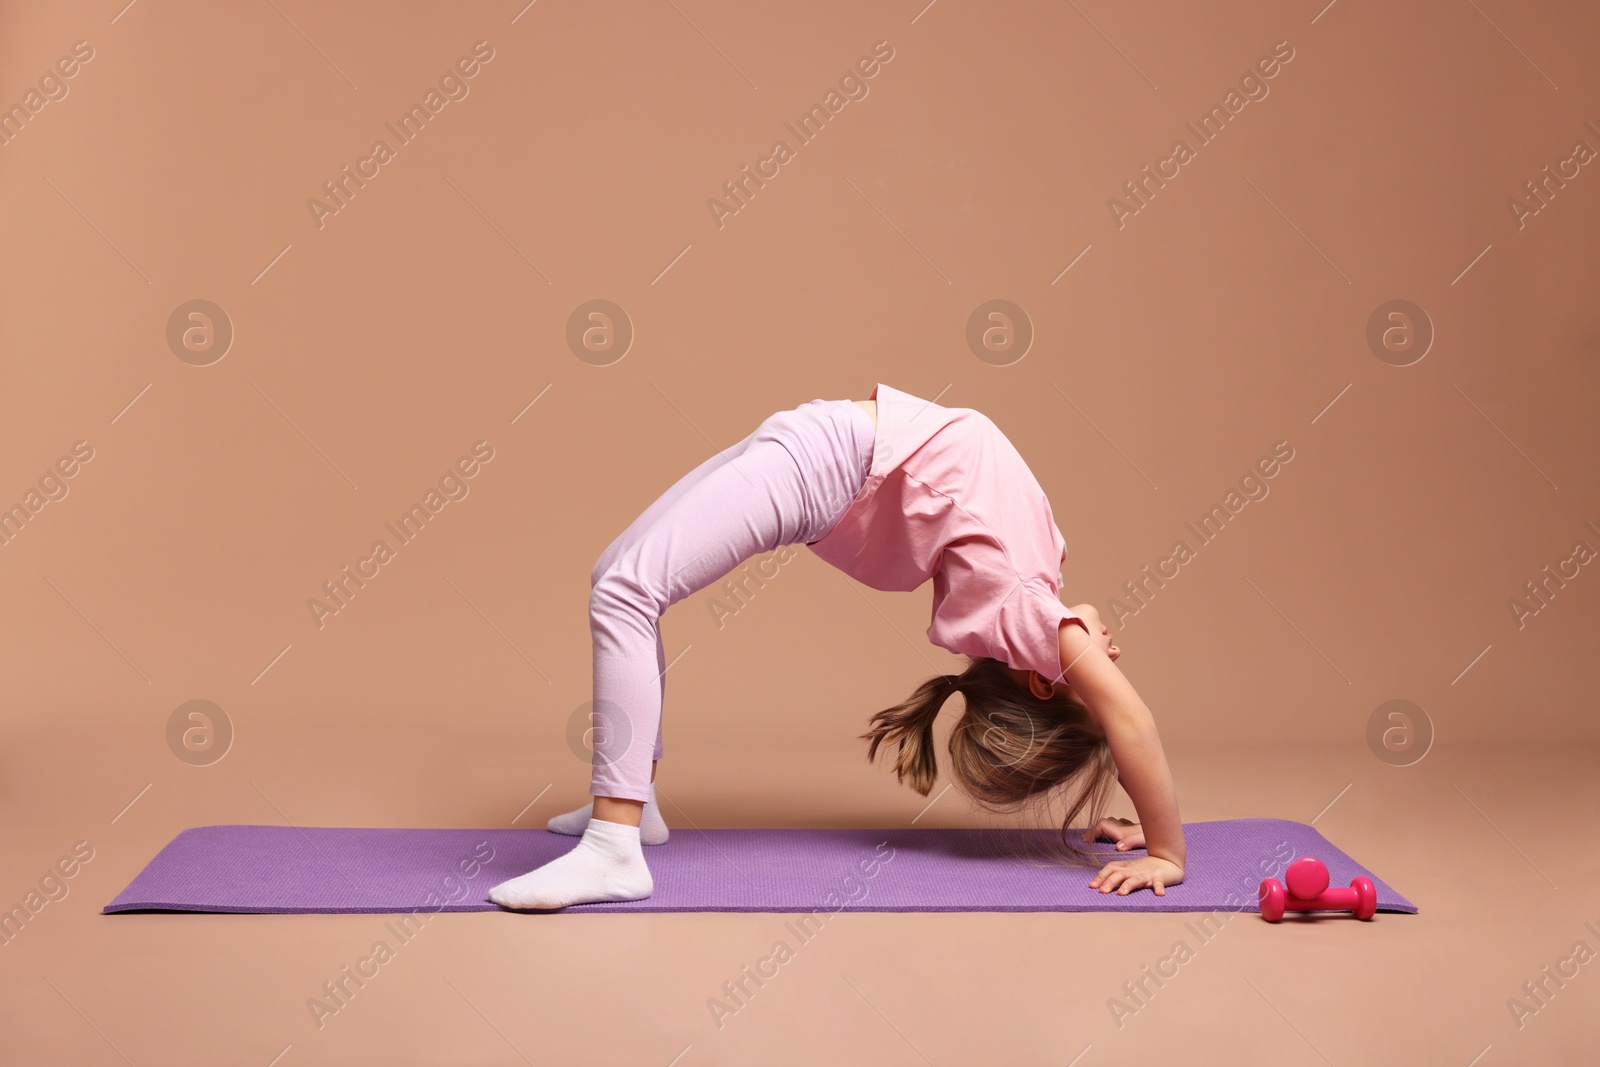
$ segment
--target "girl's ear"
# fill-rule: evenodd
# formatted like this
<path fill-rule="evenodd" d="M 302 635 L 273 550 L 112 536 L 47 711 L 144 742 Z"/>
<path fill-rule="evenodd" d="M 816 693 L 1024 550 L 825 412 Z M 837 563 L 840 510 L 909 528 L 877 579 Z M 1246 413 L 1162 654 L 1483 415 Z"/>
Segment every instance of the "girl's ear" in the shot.
<path fill-rule="evenodd" d="M 1034 670 L 1030 670 L 1028 679 L 1030 692 L 1041 701 L 1048 700 L 1054 695 L 1055 689 L 1054 685 L 1043 678 L 1041 674 Z"/>

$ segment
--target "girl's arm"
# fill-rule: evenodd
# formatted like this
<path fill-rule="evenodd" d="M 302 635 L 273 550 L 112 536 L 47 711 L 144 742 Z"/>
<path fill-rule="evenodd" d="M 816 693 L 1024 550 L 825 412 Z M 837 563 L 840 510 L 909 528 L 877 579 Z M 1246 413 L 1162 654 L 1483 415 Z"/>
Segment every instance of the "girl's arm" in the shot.
<path fill-rule="evenodd" d="M 1140 865 L 1143 861 L 1115 861 L 1100 872 L 1092 885 L 1108 879 L 1107 890 L 1122 882 L 1122 893 L 1150 884 L 1159 895 L 1164 895 L 1164 885 L 1181 882 L 1185 860 L 1185 843 L 1173 783 L 1153 717 L 1128 680 L 1082 626 L 1064 619 L 1059 630 L 1061 663 L 1075 692 L 1104 730 L 1122 785 L 1136 808 L 1148 855 L 1161 863 Z M 1112 866 L 1127 870 L 1111 871 Z"/>

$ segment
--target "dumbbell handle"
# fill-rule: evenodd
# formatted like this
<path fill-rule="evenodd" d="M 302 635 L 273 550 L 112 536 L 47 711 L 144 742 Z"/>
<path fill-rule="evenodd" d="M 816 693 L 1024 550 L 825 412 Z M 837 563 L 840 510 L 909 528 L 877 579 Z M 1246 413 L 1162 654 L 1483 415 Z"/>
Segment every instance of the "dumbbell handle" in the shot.
<path fill-rule="evenodd" d="M 1285 902 L 1285 911 L 1348 910 L 1357 911 L 1361 910 L 1363 888 L 1360 883 L 1364 881 L 1371 887 L 1370 881 L 1359 877 L 1354 879 L 1350 887 L 1331 887 L 1315 897 L 1307 899 L 1298 898 L 1289 894 Z"/>

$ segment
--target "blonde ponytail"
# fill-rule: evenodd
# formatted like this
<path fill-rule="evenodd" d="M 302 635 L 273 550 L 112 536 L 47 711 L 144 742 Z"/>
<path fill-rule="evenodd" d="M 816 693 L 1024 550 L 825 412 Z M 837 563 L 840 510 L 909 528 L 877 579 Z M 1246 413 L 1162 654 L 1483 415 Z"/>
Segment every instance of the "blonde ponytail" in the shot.
<path fill-rule="evenodd" d="M 869 741 L 868 761 L 874 761 L 880 744 L 894 743 L 898 748 L 894 768 L 898 780 L 925 796 L 931 791 L 937 775 L 934 741 L 934 723 L 938 713 L 950 695 L 956 691 L 961 679 L 960 675 L 935 675 L 923 683 L 903 702 L 872 715 L 872 727 L 859 737 Z"/>

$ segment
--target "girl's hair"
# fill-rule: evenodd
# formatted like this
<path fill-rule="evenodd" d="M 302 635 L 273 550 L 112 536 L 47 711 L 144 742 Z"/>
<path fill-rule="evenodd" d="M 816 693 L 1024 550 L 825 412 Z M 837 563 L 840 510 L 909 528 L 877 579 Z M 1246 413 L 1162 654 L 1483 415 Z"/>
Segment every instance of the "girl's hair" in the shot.
<path fill-rule="evenodd" d="M 868 760 L 875 760 L 880 744 L 894 743 L 898 749 L 894 768 L 898 779 L 926 797 L 937 778 L 933 721 L 950 694 L 961 691 L 965 708 L 948 741 L 952 777 L 960 790 L 983 809 L 1007 814 L 1037 804 L 1047 805 L 1057 787 L 1073 783 L 1061 825 L 1056 860 L 1075 866 L 1097 866 L 1124 853 L 1096 853 L 1080 845 L 1079 835 L 1067 831 L 1087 808 L 1084 828 L 1098 824 L 1117 775 L 1109 746 L 1086 708 L 1064 685 L 1045 701 L 1018 684 L 1006 665 L 993 658 L 969 658 L 969 666 L 960 674 L 937 675 L 922 683 L 905 701 L 872 715 L 872 727 L 859 737 L 869 741 Z"/>

